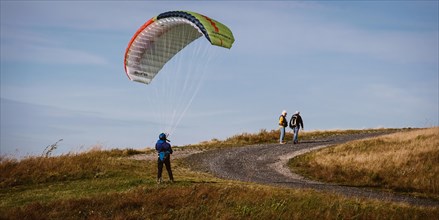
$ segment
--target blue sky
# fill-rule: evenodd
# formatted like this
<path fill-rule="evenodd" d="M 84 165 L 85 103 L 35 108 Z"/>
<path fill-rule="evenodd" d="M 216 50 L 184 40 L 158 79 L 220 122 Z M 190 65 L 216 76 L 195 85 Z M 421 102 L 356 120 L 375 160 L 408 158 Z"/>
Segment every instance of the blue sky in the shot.
<path fill-rule="evenodd" d="M 76 152 L 94 147 L 143 149 L 154 144 L 164 120 L 169 121 L 168 115 L 158 110 L 159 102 L 149 86 L 127 80 L 123 66 L 123 58 L 128 42 L 136 30 L 149 19 L 163 12 L 174 10 L 186 10 L 201 13 L 224 23 L 232 30 L 236 40 L 231 49 L 209 48 L 209 56 L 213 61 L 203 64 L 204 60 L 183 54 L 178 63 L 169 63 L 169 67 L 181 72 L 187 71 L 179 65 L 187 63 L 191 66 L 204 65 L 199 89 L 193 101 L 171 137 L 173 145 L 193 144 L 214 138 L 223 139 L 242 132 L 253 133 L 263 129 L 277 129 L 277 119 L 283 109 L 291 113 L 297 110 L 301 111 L 306 130 L 349 129 L 387 127 L 421 127 L 438 126 L 438 77 L 439 73 L 438 38 L 438 1 L 432 1 L 254 1 L 122 1 L 1 1 L 1 155 L 21 156 L 41 154 L 45 147 L 62 138 L 56 153 Z"/>

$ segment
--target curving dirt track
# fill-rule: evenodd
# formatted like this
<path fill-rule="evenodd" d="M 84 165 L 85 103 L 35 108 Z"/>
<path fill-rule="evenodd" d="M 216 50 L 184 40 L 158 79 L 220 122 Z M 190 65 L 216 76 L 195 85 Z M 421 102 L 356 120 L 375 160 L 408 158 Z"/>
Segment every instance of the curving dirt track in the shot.
<path fill-rule="evenodd" d="M 309 188 L 321 191 L 327 191 L 337 193 L 348 196 L 368 198 L 396 202 L 404 202 L 412 205 L 425 206 L 434 206 L 439 207 L 439 201 L 430 199 L 421 198 L 400 194 L 391 193 L 367 188 L 352 187 L 312 181 L 291 172 L 287 167 L 287 161 L 291 158 L 296 156 L 313 150 L 331 145 L 338 144 L 354 140 L 368 138 L 385 134 L 386 133 L 372 133 L 368 134 L 361 134 L 343 135 L 310 141 L 304 141 L 297 145 L 289 144 L 282 145 L 278 144 L 255 145 L 244 147 L 213 150 L 191 155 L 185 159 L 192 169 L 211 173 L 220 178 L 249 182 L 295 188 Z"/>

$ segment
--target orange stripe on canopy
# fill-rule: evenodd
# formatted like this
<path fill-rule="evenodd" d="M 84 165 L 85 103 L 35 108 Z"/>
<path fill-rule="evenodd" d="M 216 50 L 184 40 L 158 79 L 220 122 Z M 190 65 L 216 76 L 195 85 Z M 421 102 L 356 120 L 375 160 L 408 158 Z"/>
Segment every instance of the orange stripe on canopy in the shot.
<path fill-rule="evenodd" d="M 128 74 L 127 71 L 126 67 L 127 55 L 131 46 L 133 42 L 142 31 L 157 19 L 153 18 L 149 20 L 140 27 L 133 36 L 131 40 L 130 40 L 126 49 L 124 60 L 124 68 L 127 75 L 129 79 L 131 79 Z"/>

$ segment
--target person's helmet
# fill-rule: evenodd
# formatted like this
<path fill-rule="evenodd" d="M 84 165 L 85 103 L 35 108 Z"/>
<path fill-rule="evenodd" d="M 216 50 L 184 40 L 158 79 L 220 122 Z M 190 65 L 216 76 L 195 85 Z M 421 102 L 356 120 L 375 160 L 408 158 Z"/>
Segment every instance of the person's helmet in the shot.
<path fill-rule="evenodd" d="M 159 135 L 159 139 L 162 140 L 166 140 L 166 138 L 167 138 L 165 133 L 162 133 Z"/>
<path fill-rule="evenodd" d="M 171 141 L 167 139 L 167 135 L 165 133 L 161 133 L 159 136 L 159 139 L 165 141 L 169 142 Z"/>

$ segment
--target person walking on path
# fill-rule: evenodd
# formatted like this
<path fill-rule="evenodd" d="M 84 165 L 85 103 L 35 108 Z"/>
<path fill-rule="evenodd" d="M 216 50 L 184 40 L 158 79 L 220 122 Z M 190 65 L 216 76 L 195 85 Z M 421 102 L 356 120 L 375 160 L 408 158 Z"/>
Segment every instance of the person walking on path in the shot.
<path fill-rule="evenodd" d="M 166 134 L 162 133 L 159 135 L 159 139 L 156 144 L 155 148 L 158 154 L 158 166 L 157 183 L 161 184 L 162 180 L 162 176 L 163 166 L 164 164 L 168 173 L 171 184 L 174 181 L 172 172 L 171 167 L 170 158 L 170 154 L 172 154 L 173 153 L 171 145 L 168 143 L 169 141 L 167 138 Z"/>
<path fill-rule="evenodd" d="M 294 115 L 291 118 L 289 124 L 290 128 L 293 129 L 294 134 L 293 139 L 293 144 L 298 144 L 298 137 L 300 128 L 304 129 L 303 121 L 300 115 L 300 112 L 298 111 L 296 111 Z"/>
<path fill-rule="evenodd" d="M 280 136 L 279 142 L 280 144 L 284 144 L 287 142 L 284 142 L 285 132 L 285 128 L 289 125 L 286 123 L 288 123 L 286 118 L 287 114 L 287 112 L 285 109 L 280 116 L 279 119 Z"/>

